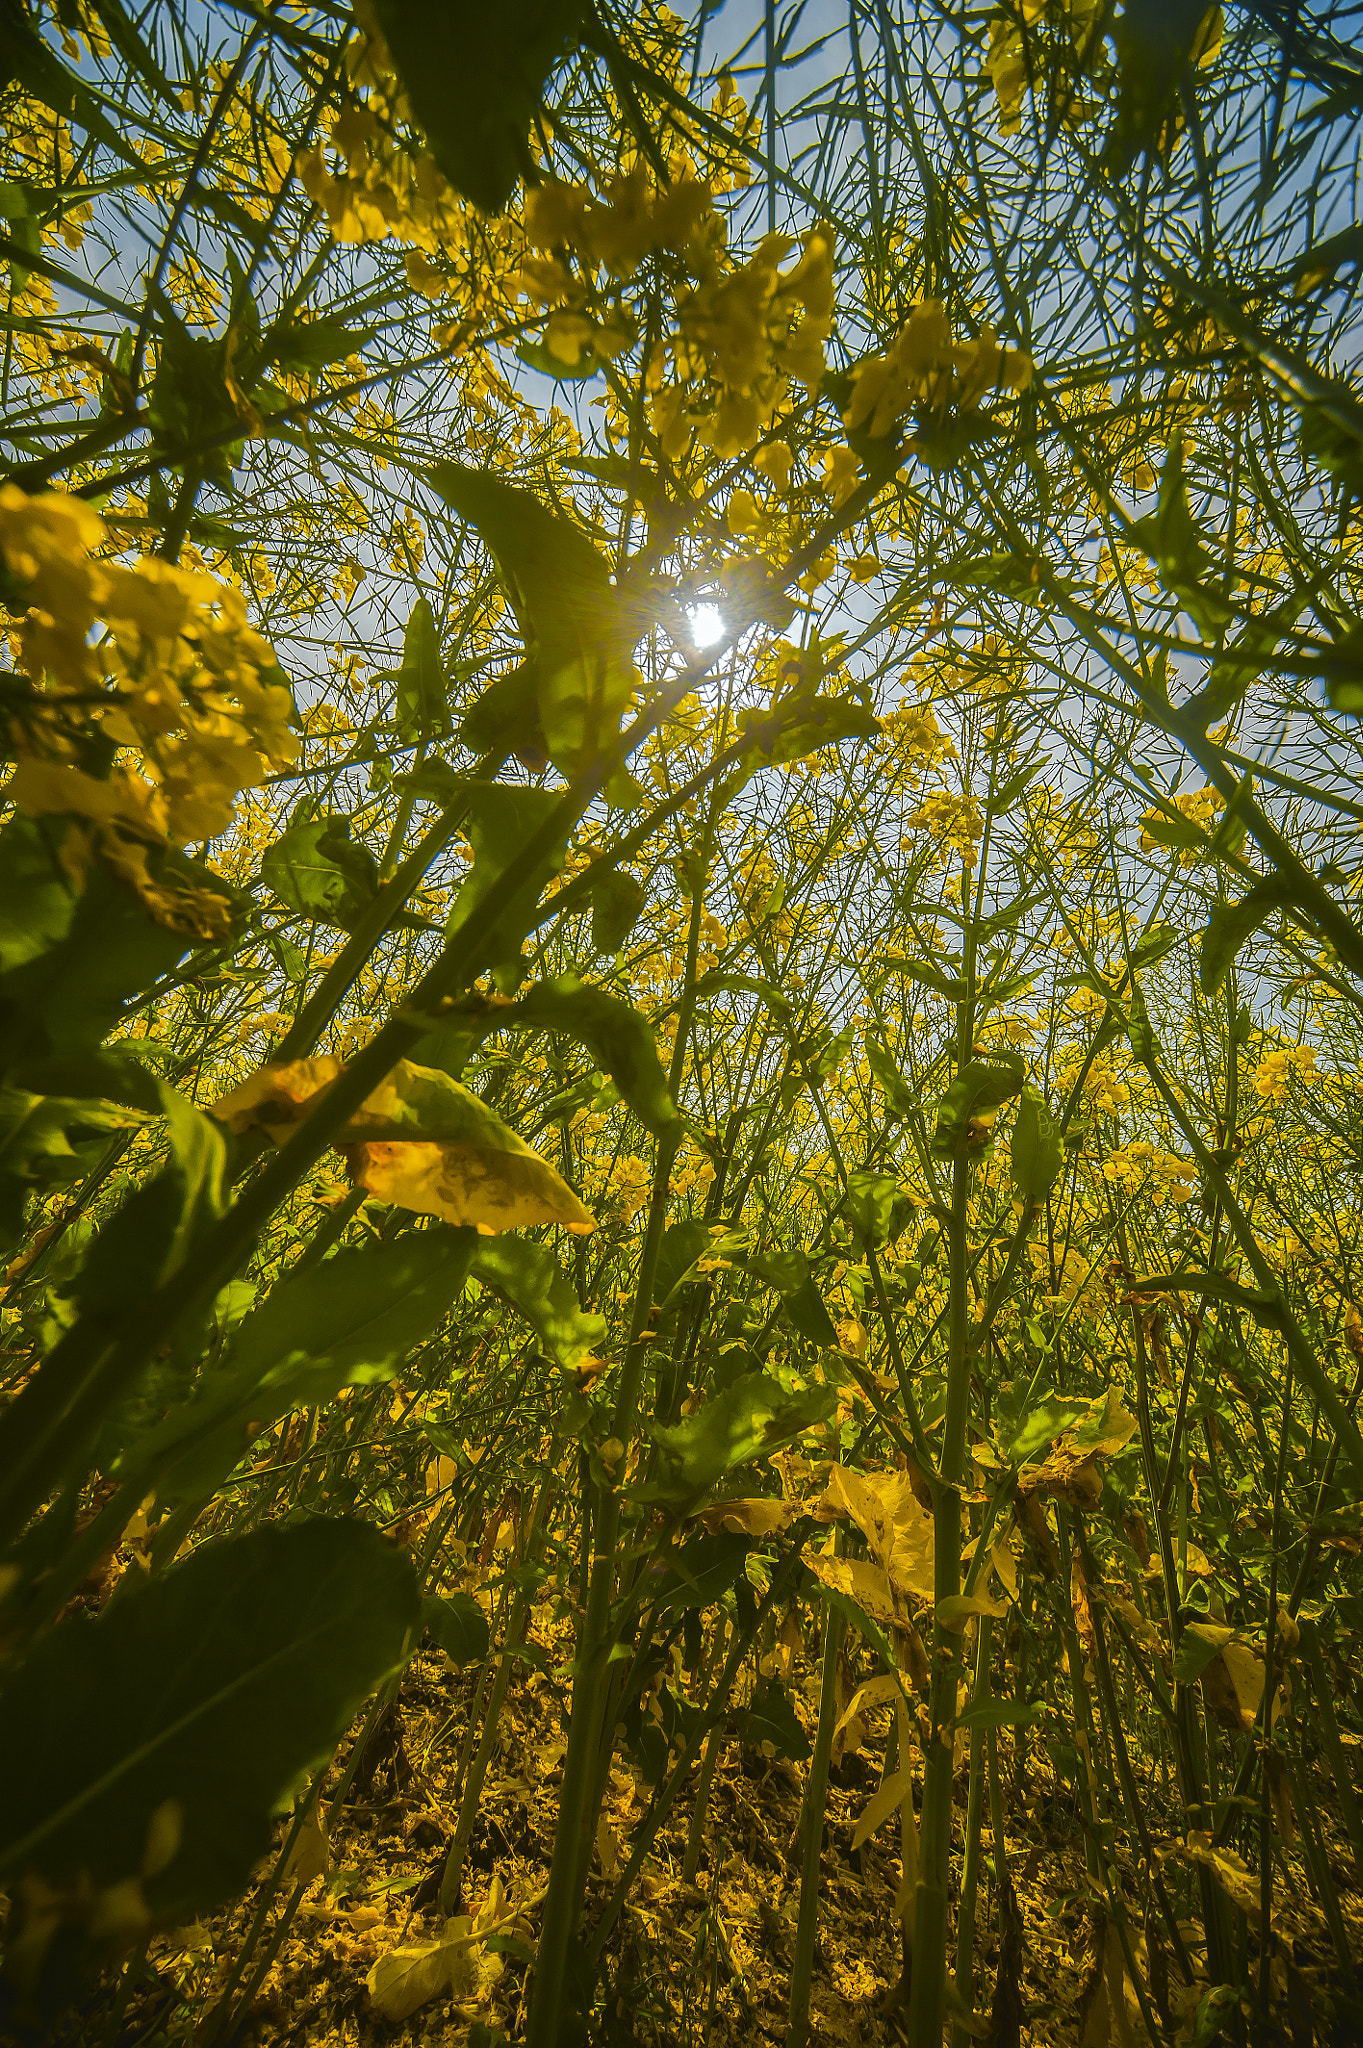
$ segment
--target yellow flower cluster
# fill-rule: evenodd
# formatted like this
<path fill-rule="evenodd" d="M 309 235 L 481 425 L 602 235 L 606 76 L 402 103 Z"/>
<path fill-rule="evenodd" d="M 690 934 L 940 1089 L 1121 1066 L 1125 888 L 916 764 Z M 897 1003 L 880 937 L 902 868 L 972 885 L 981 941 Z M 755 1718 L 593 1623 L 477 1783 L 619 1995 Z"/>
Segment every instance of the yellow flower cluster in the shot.
<path fill-rule="evenodd" d="M 955 756 L 956 750 L 950 737 L 940 729 L 930 705 L 906 705 L 883 720 L 883 731 L 890 742 L 894 759 L 913 775 L 920 768 Z"/>
<path fill-rule="evenodd" d="M 1126 1189 L 1142 1189 L 1179 1205 L 1195 1196 L 1198 1187 L 1197 1170 L 1193 1163 L 1184 1160 L 1143 1140 L 1136 1140 L 1109 1155 L 1101 1169 L 1104 1178 Z"/>
<path fill-rule="evenodd" d="M 727 253 L 725 223 L 713 206 L 713 187 L 696 179 L 684 158 L 677 157 L 668 186 L 656 189 L 644 165 L 628 167 L 608 185 L 604 199 L 594 199 L 586 186 L 546 183 L 528 196 L 524 219 L 526 239 L 539 254 L 527 257 L 515 282 L 522 295 L 553 308 L 544 341 L 554 358 L 575 367 L 588 349 L 609 361 L 633 343 L 638 327 L 628 308 L 617 303 L 604 313 L 590 311 L 598 265 L 617 284 L 632 277 L 651 250 L 669 253 L 690 276 L 677 292 L 675 332 L 655 347 L 647 368 L 650 419 L 666 454 L 675 461 L 684 454 L 694 434 L 724 460 L 753 447 L 771 425 L 793 379 L 813 390 L 822 378 L 833 310 L 832 231 L 820 226 L 804 237 L 799 261 L 786 273 L 779 267 L 797 244 L 789 235 L 768 234 L 747 261 L 735 262 Z M 563 258 L 571 252 L 583 267 L 575 275 Z"/>
<path fill-rule="evenodd" d="M 1287 1099 L 1291 1075 L 1295 1072 L 1302 1085 L 1310 1085 L 1317 1080 L 1317 1052 L 1312 1046 L 1289 1046 L 1278 1048 L 1267 1054 L 1259 1063 L 1252 1078 L 1253 1091 L 1263 1100 L 1281 1103 Z"/>
<path fill-rule="evenodd" d="M 1181 816 L 1203 833 L 1211 833 L 1219 815 L 1225 808 L 1225 800 L 1216 790 L 1204 785 L 1199 789 L 1179 791 L 1173 796 L 1172 803 Z M 1140 842 L 1142 851 L 1149 852 L 1166 842 L 1158 835 L 1172 823 L 1166 812 L 1155 807 L 1143 815 Z M 1192 864 L 1200 858 L 1202 849 L 1194 846 L 1177 848 L 1177 859 L 1182 866 Z"/>
<path fill-rule="evenodd" d="M 26 602 L 11 638 L 34 695 L 12 722 L 11 739 L 19 762 L 4 794 L 31 814 L 70 815 L 96 828 L 106 853 L 110 833 L 155 845 L 213 838 L 232 824 L 236 796 L 296 759 L 292 701 L 267 642 L 249 626 L 241 593 L 204 573 L 150 558 L 129 567 L 97 556 L 108 537 L 103 521 L 85 501 L 58 492 L 31 498 L 14 485 L 0 489 L 0 559 Z M 138 764 L 117 763 L 105 781 L 77 766 L 78 736 L 94 727 L 122 749 L 137 750 Z"/>
<path fill-rule="evenodd" d="M 1000 347 L 988 327 L 976 340 L 954 343 L 943 302 L 928 298 L 913 307 L 908 320 L 886 355 L 870 357 L 854 367 L 852 400 L 844 419 L 851 432 L 865 425 L 874 437 L 883 436 L 915 407 L 971 409 L 995 391 L 1021 392 L 1031 381 L 1032 361 L 1025 352 Z"/>
<path fill-rule="evenodd" d="M 983 820 L 971 794 L 942 788 L 929 794 L 907 822 L 930 833 L 944 861 L 953 851 L 966 861 L 972 861 L 976 845 L 983 832 Z"/>
<path fill-rule="evenodd" d="M 1004 135 L 1018 134 L 1020 128 L 1023 94 L 1039 77 L 1074 78 L 1088 54 L 1088 47 L 1100 10 L 1096 0 L 1061 0 L 1048 6 L 1047 0 L 1012 0 L 992 16 L 986 70 L 994 86 L 998 126 Z M 1062 115 L 1068 125 L 1096 111 L 1096 102 L 1080 98 L 1072 85 Z"/>
<path fill-rule="evenodd" d="M 608 1174 L 604 1193 L 597 1206 L 613 1212 L 622 1223 L 629 1224 L 646 1206 L 650 1197 L 651 1173 L 646 1161 L 628 1154 L 616 1161 Z"/>

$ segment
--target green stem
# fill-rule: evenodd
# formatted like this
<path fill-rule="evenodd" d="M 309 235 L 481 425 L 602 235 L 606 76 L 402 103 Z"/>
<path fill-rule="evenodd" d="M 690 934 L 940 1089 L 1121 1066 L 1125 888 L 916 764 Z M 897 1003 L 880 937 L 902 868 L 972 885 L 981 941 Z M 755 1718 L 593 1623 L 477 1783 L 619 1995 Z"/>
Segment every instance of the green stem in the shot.
<path fill-rule="evenodd" d="M 964 1857 L 958 1916 L 955 1986 L 958 2002 L 966 2015 L 974 2011 L 974 1955 L 977 1898 L 984 1788 L 985 1730 L 977 1727 L 970 1732 L 969 1780 Z M 992 1618 L 980 1617 L 975 1672 L 971 1706 L 983 1705 L 990 1697 L 989 1663 L 992 1635 Z M 965 2048 L 971 2037 L 964 2025 L 958 2022 L 953 2028 L 953 2048 Z"/>
<path fill-rule="evenodd" d="M 825 1624 L 818 1720 L 803 1809 L 803 1848 L 799 1913 L 790 1985 L 786 2048 L 805 2048 L 809 2033 L 809 2006 L 818 1920 L 820 1870 L 829 1765 L 833 1734 L 837 1719 L 837 1668 L 843 1628 L 842 1615 L 829 1603 Z"/>
<path fill-rule="evenodd" d="M 948 1892 L 951 1852 L 954 1727 L 960 1670 L 954 1656 L 960 1639 L 937 1618 L 934 1623 L 929 1713 L 930 1731 L 925 1761 L 908 2030 L 914 2048 L 940 2048 L 947 2000 Z M 970 1181 L 967 1132 L 963 1129 L 954 1147 L 948 1229 L 948 1333 L 945 1412 L 939 1486 L 934 1505 L 934 1597 L 939 1617 L 943 1601 L 954 1600 L 960 1593 L 961 1485 L 964 1475 L 970 1380 L 968 1201 Z M 965 867 L 962 879 L 964 1000 L 957 1005 L 957 1073 L 963 1073 L 972 1056 L 974 1038 L 976 935 L 970 912 L 970 867 Z"/>

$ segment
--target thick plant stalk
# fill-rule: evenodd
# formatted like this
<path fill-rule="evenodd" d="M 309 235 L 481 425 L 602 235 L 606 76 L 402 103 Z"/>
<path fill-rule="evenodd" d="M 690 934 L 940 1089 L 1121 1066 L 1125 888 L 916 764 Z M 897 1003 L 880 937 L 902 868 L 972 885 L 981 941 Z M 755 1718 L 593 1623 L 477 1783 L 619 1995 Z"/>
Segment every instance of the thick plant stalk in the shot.
<path fill-rule="evenodd" d="M 791 1979 L 786 2048 L 804 2048 L 809 2029 L 809 2005 L 818 1920 L 821 1857 L 829 1764 L 837 1711 L 836 1676 L 843 1629 L 842 1615 L 829 1603 L 825 1625 L 818 1723 L 806 1788 L 803 1815 L 803 1846 L 800 1901 Z"/>
<path fill-rule="evenodd" d="M 612 1654 L 616 1637 L 610 1614 L 616 1588 L 622 1501 L 616 1485 L 599 1488 L 592 1520 L 594 1551 L 574 1670 L 573 1695 L 557 1829 L 542 1922 L 527 2037 L 530 2048 L 554 2048 L 562 2023 L 570 1946 L 575 1934 L 589 1867 L 594 1822 L 609 1765 L 609 1736 L 614 1724 Z M 634 1437 L 649 1348 L 655 1277 L 670 1202 L 671 1176 L 684 1129 L 679 1119 L 657 1139 L 649 1208 L 630 1321 L 629 1335 L 612 1415 L 612 1436 L 620 1443 L 622 1461 Z M 668 1075 L 669 1093 L 675 1103 L 683 1076 L 694 1000 L 705 879 L 715 814 L 713 808 L 699 854 L 691 911 L 685 975 Z"/>
<path fill-rule="evenodd" d="M 960 1638 L 937 1619 L 933 1633 L 933 1663 L 929 1708 L 930 1732 L 925 1763 L 918 1874 L 915 1897 L 909 2036 L 914 2048 L 940 2048 L 947 2000 L 948 1892 L 952 1826 L 953 1728 L 956 1712 L 959 1670 L 954 1657 Z M 937 1606 L 960 1595 L 961 1505 L 969 1398 L 969 1271 L 967 1217 L 970 1170 L 965 1129 L 955 1140 L 948 1233 L 948 1339 L 945 1429 L 934 1508 L 934 1598 Z M 974 1036 L 974 1003 L 969 994 L 957 1007 L 957 1072 L 964 1071 L 970 1059 Z M 967 921 L 964 934 L 963 977 L 968 991 L 973 991 L 976 953 L 973 922 Z M 971 868 L 965 867 L 962 878 L 962 902 L 969 921 Z"/>
<path fill-rule="evenodd" d="M 955 1985 L 958 2001 L 967 2014 L 973 2011 L 974 1950 L 984 1788 L 985 1731 L 977 1727 L 970 1731 L 969 1784 L 964 1859 L 959 1906 Z M 972 1706 L 985 1704 L 990 1696 L 989 1664 L 992 1636 L 992 1618 L 984 1615 L 979 1621 L 975 1676 L 971 1697 Z M 953 2026 L 953 2048 L 965 2048 L 971 2036 L 959 2022 Z"/>

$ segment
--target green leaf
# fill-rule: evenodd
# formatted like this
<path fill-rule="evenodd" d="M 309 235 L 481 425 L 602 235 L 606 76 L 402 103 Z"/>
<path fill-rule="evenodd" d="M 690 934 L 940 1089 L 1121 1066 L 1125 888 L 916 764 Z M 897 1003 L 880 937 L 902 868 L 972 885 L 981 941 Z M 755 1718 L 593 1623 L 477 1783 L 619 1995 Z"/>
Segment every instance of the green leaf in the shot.
<path fill-rule="evenodd" d="M 799 1762 L 807 1761 L 812 1753 L 810 1740 L 795 1711 L 790 1694 L 775 1678 L 760 1681 L 747 1708 L 740 1717 L 742 1739 L 751 1744 L 771 1743 L 778 1755 Z"/>
<path fill-rule="evenodd" d="M 148 1583 L 122 1594 L 99 1618 L 62 1622 L 7 1674 L 0 1712 L 0 1873 L 42 1880 L 64 1938 L 32 1943 L 27 1959 L 31 1977 L 70 1962 L 72 1946 L 129 1947 L 152 1927 L 180 1924 L 242 1893 L 270 1843 L 270 1822 L 305 1776 L 328 1756 L 370 1691 L 401 1662 L 421 1613 L 411 1560 L 371 1528 L 358 1523 L 316 1521 L 269 1527 L 204 1546 Z"/>
<path fill-rule="evenodd" d="M 348 329 L 340 319 L 324 318 L 316 321 L 285 320 L 274 324 L 261 335 L 259 361 L 261 366 L 272 365 L 288 370 L 320 370 L 333 362 L 361 352 L 375 337 L 375 329 Z"/>
<path fill-rule="evenodd" d="M 584 13 L 583 0 L 501 0 L 492 8 L 471 0 L 375 0 L 378 20 L 414 115 L 423 128 L 439 168 L 455 190 L 488 214 L 501 212 L 521 175 L 534 175 L 535 163 L 527 138 L 537 116 L 549 75 L 578 42 Z"/>
<path fill-rule="evenodd" d="M 1014 1186 L 1025 1204 L 1035 1204 L 1043 1202 L 1058 1178 L 1064 1162 L 1064 1144 L 1061 1132 L 1042 1097 L 1031 1089 L 1023 1089 L 1010 1143 L 1010 1165 Z"/>
<path fill-rule="evenodd" d="M 868 1064 L 885 1097 L 887 1109 L 893 1117 L 902 1120 L 912 1115 L 917 1106 L 916 1096 L 901 1074 L 883 1038 L 868 1032 L 865 1043 Z"/>
<path fill-rule="evenodd" d="M 1141 819 L 1141 831 L 1155 844 L 1174 850 L 1190 850 L 1208 847 L 1208 835 L 1193 820 L 1173 811 L 1172 807 L 1167 811 L 1153 809 Z"/>
<path fill-rule="evenodd" d="M 684 1501 L 704 1494 L 729 1472 L 781 1447 L 827 1418 L 837 1403 L 835 1390 L 814 1385 L 801 1394 L 789 1394 L 774 1377 L 760 1372 L 742 1375 L 677 1425 L 654 1427 L 652 1434 L 661 1454 L 662 1475 L 648 1490 L 649 1497 Z"/>
<path fill-rule="evenodd" d="M 201 1498 L 214 1489 L 247 1451 L 253 1423 L 263 1427 L 298 1408 L 325 1405 L 343 1387 L 389 1380 L 409 1351 L 436 1328 L 463 1287 L 478 1240 L 475 1230 L 437 1226 L 336 1253 L 304 1274 L 279 1280 L 264 1302 L 238 1326 L 225 1362 L 202 1376 L 192 1393 L 128 1447 L 115 1469 L 119 1479 L 154 1480 L 161 1500 Z"/>
<path fill-rule="evenodd" d="M 898 1181 L 869 1169 L 856 1169 L 849 1173 L 847 1191 L 841 1208 L 851 1223 L 856 1241 L 862 1247 L 879 1247 L 888 1241 L 892 1233 L 900 1191 Z"/>
<path fill-rule="evenodd" d="M 989 1699 L 970 1706 L 958 1716 L 955 1725 L 959 1729 L 967 1730 L 1033 1726 L 1041 1718 L 1042 1710 L 1038 1704 L 1028 1705 L 1012 1700 Z"/>
<path fill-rule="evenodd" d="M 538 694 L 538 668 L 534 660 L 528 659 L 489 682 L 463 714 L 457 732 L 461 744 L 474 753 L 514 753 L 533 772 L 540 772 L 548 763 L 547 745 L 540 717 Z"/>
<path fill-rule="evenodd" d="M 647 899 L 645 886 L 626 870 L 615 868 L 606 871 L 593 882 L 591 890 L 592 916 L 591 932 L 593 949 L 598 955 L 613 955 L 619 952 L 641 915 Z"/>
<path fill-rule="evenodd" d="M 456 896 L 448 917 L 447 932 L 451 938 L 497 885 L 505 868 L 554 812 L 559 800 L 555 792 L 499 783 L 469 783 L 466 814 L 462 828 L 475 854 L 472 866 Z M 566 851 L 566 839 L 547 854 L 527 881 L 502 905 L 485 945 L 485 956 L 493 963 L 499 987 L 508 993 L 524 978 L 519 949 L 545 884 L 561 869 Z"/>
<path fill-rule="evenodd" d="M 812 1277 L 807 1274 L 798 1285 L 783 1293 L 783 1305 L 786 1315 L 797 1332 L 816 1344 L 831 1348 L 837 1344 L 837 1334 L 824 1301 Z"/>
<path fill-rule="evenodd" d="M 489 473 L 442 461 L 430 473 L 435 488 L 481 535 L 497 562 L 525 636 L 545 747 L 551 760 L 567 774 L 594 758 L 614 738 L 637 685 L 632 652 L 648 623 L 642 612 L 613 581 L 608 563 L 583 531 L 530 494 Z"/>
<path fill-rule="evenodd" d="M 654 1280 L 654 1302 L 661 1307 L 671 1306 L 676 1292 L 690 1277 L 693 1281 L 702 1278 L 691 1271 L 697 1259 L 709 1251 L 714 1240 L 709 1226 L 698 1219 L 688 1219 L 671 1224 L 664 1234 L 659 1251 Z"/>
<path fill-rule="evenodd" d="M 1295 900 L 1293 888 L 1288 880 L 1273 873 L 1256 883 L 1236 902 L 1218 901 L 1212 904 L 1200 951 L 1199 980 L 1204 994 L 1211 995 L 1220 985 L 1243 945 L 1274 911 Z"/>
<path fill-rule="evenodd" d="M 975 1140 L 970 1125 L 1022 1091 L 1026 1069 L 1020 1056 L 1010 1055 L 1000 1062 L 970 1061 L 951 1085 L 938 1108 L 931 1150 L 940 1156 L 950 1156 L 962 1139 Z"/>
<path fill-rule="evenodd" d="M 46 108 L 76 123 L 126 161 L 136 165 L 140 161 L 102 111 L 83 81 L 63 64 L 38 35 L 21 0 L 0 0 L 0 87 L 16 79 Z"/>
<path fill-rule="evenodd" d="M 22 1061 L 87 1051 L 113 1031 L 127 1004 L 166 975 L 197 941 L 196 933 L 156 922 L 136 895 L 96 858 L 80 889 L 60 861 L 61 821 L 38 821 L 16 813 L 0 831 L 0 1074 Z M 231 896 L 228 885 L 182 855 L 167 855 L 162 878 L 189 891 L 220 890 L 224 910 Z"/>
<path fill-rule="evenodd" d="M 794 692 L 769 711 L 743 710 L 738 716 L 739 735 L 749 743 L 753 755 L 764 765 L 780 766 L 807 757 L 823 747 L 851 738 L 868 741 L 881 735 L 880 719 L 854 699 Z"/>
<path fill-rule="evenodd" d="M 599 1066 L 609 1072 L 624 1101 L 649 1131 L 660 1137 L 674 1129 L 679 1118 L 658 1059 L 653 1032 L 645 1019 L 627 1003 L 570 973 L 532 986 L 511 1009 L 491 1012 L 492 1028 L 520 1028 L 567 1033 L 589 1048 Z"/>
<path fill-rule="evenodd" d="M 1269 663 L 1285 631 L 1292 626 L 1302 610 L 1303 600 L 1295 597 L 1261 618 L 1251 620 L 1237 637 L 1211 665 L 1204 687 L 1181 707 L 1184 716 L 1196 719 L 1203 730 L 1226 719 Z"/>
<path fill-rule="evenodd" d="M 96 1162 L 90 1154 L 90 1140 L 101 1148 L 112 1132 L 133 1127 L 143 1119 L 138 1112 L 104 1101 L 34 1093 L 10 1087 L 0 1087 L 0 1246 L 13 1247 L 24 1234 L 24 1208 L 29 1197 L 86 1174 Z"/>
<path fill-rule="evenodd" d="M 489 1653 L 490 1634 L 488 1621 L 477 1601 L 468 1593 L 456 1592 L 452 1594 L 426 1596 L 421 1603 L 421 1619 L 427 1633 L 458 1668 L 484 1663 Z"/>
<path fill-rule="evenodd" d="M 144 1295 L 182 1269 L 213 1222 L 224 1212 L 228 1188 L 226 1138 L 221 1126 L 164 1083 L 160 1084 L 170 1142 L 170 1161 L 151 1180 L 133 1190 L 100 1229 L 88 1251 L 75 1288 L 75 1297 L 85 1311 L 113 1320 L 132 1310 Z"/>
<path fill-rule="evenodd" d="M 242 459 L 245 432 L 223 440 L 242 420 L 228 386 L 225 338 L 192 335 L 161 292 L 156 294 L 158 357 L 145 416 L 158 443 L 171 459 L 185 457 L 192 448 L 207 451 L 196 457 L 208 478 L 230 493 L 233 472 Z"/>
<path fill-rule="evenodd" d="M 1189 1623 L 1182 1631 L 1172 1666 L 1172 1676 L 1177 1683 L 1190 1684 L 1199 1678 L 1226 1644 L 1232 1640 L 1234 1632 L 1231 1628 L 1208 1624 Z"/>
<path fill-rule="evenodd" d="M 396 721 L 400 737 L 409 744 L 441 735 L 449 730 L 447 679 L 441 658 L 439 640 L 430 604 L 424 597 L 417 600 L 409 616 L 404 634 L 403 663 L 397 674 Z"/>
<path fill-rule="evenodd" d="M 573 1285 L 561 1269 L 551 1247 L 506 1233 L 480 1241 L 471 1266 L 474 1276 L 495 1288 L 525 1317 L 540 1338 L 565 1367 L 575 1367 L 584 1356 L 596 1350 L 604 1341 L 607 1325 L 600 1315 L 583 1311 Z"/>
<path fill-rule="evenodd" d="M 1190 512 L 1184 475 L 1182 438 L 1176 435 L 1171 442 L 1164 463 L 1156 511 L 1130 524 L 1126 537 L 1144 550 L 1159 570 L 1162 583 L 1180 602 L 1207 638 L 1213 638 L 1229 624 L 1233 615 L 1226 599 L 1209 587 L 1209 580 L 1219 574 L 1219 565 L 1204 546 L 1202 532 Z M 1168 5 L 1168 0 L 1142 0 L 1146 7 Z"/>
<path fill-rule="evenodd" d="M 261 879 L 280 902 L 298 915 L 342 926 L 372 900 L 378 886 L 377 864 L 369 847 L 351 837 L 350 817 L 326 814 L 288 828 L 262 858 Z"/>
<path fill-rule="evenodd" d="M 1063 1400 L 1052 1396 L 1039 1403 L 1024 1420 L 1009 1447 L 1008 1454 L 1011 1463 L 1018 1467 L 1028 1461 L 1074 1423 L 1089 1414 L 1088 1401 Z"/>
<path fill-rule="evenodd" d="M 821 1022 L 792 1048 L 790 1065 L 781 1082 L 781 1098 L 784 1107 L 789 1109 L 805 1086 L 819 1087 L 831 1077 L 851 1049 L 854 1028 L 849 1024 L 834 1035 L 827 1024 Z"/>
<path fill-rule="evenodd" d="M 661 1615 L 703 1610 L 719 1602 L 740 1574 L 752 1545 L 741 1533 L 721 1530 L 694 1537 L 662 1552 L 659 1561 L 667 1568 L 657 1596 Z"/>

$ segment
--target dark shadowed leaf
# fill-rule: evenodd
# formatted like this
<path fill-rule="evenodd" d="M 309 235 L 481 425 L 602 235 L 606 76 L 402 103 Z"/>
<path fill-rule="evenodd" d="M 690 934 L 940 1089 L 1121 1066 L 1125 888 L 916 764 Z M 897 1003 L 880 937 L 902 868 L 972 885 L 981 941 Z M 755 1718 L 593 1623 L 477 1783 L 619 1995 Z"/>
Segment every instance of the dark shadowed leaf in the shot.
<path fill-rule="evenodd" d="M 68 1935 L 86 1935 L 102 1921 L 120 1946 L 155 1925 L 178 1924 L 242 1891 L 270 1839 L 270 1821 L 309 1769 L 326 1757 L 373 1686 L 400 1662 L 421 1614 L 411 1560 L 366 1524 L 319 1521 L 267 1528 L 209 1545 L 118 1601 L 100 1618 L 60 1624 L 8 1676 L 0 1706 L 0 1870 L 11 1883 L 37 1879 L 54 1894 Z M 32 1975 L 42 1967 L 42 1952 L 29 1957 Z"/>

